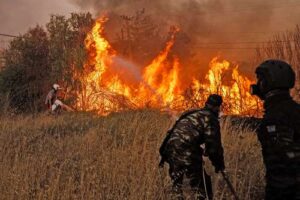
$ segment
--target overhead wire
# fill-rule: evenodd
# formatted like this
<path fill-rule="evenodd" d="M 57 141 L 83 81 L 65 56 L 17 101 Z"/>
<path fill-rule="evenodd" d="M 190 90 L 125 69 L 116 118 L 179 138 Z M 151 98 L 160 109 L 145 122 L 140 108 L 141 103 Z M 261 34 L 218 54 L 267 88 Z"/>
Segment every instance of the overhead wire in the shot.
<path fill-rule="evenodd" d="M 253 44 L 257 45 L 260 44 L 279 43 L 283 43 L 294 42 L 291 40 L 287 40 L 285 41 L 245 41 L 225 42 L 197 42 L 198 45 L 197 48 L 206 49 L 210 49 L 215 50 L 213 49 L 241 50 L 252 50 L 258 48 L 256 47 L 232 47 L 212 46 L 200 46 L 203 45 L 227 45 L 246 44 Z M 256 11 L 259 9 L 254 5 L 245 5 L 243 6 L 252 7 L 251 9 L 246 9 L 238 10 L 232 9 L 234 10 L 221 10 L 223 11 L 219 13 L 221 14 L 228 13 L 234 14 L 232 13 L 251 11 Z M 286 7 L 295 6 L 300 6 L 300 1 L 293 3 L 283 3 L 287 1 L 282 1 L 282 4 L 276 5 L 275 7 L 273 6 L 270 8 L 274 9 L 278 9 Z M 18 36 L 10 34 L 0 33 L 0 36 L 16 38 L 21 37 L 23 36 Z M 238 32 L 241 33 L 252 33 L 250 32 Z M 286 32 L 284 31 L 275 31 L 278 32 Z M 260 32 L 263 33 L 267 33 L 265 32 Z"/>
<path fill-rule="evenodd" d="M 229 42 L 214 42 L 200 43 L 202 42 L 198 43 L 197 44 L 209 45 L 210 44 L 218 45 L 229 44 L 259 44 L 274 43 L 285 43 L 292 42 L 295 40 L 284 40 L 280 41 L 245 41 Z"/>
<path fill-rule="evenodd" d="M 296 7 L 300 6 L 300 1 L 298 0 L 298 2 L 292 3 L 284 3 L 270 7 L 263 7 L 259 5 L 253 5 L 247 6 L 247 9 L 224 9 L 219 11 L 221 12 L 214 12 L 216 11 L 206 13 L 204 14 L 209 14 L 210 16 L 217 13 L 218 14 L 223 14 L 225 13 L 234 14 L 242 12 L 249 12 L 249 11 L 253 12 L 257 12 L 259 10 L 266 10 L 266 8 L 275 9 L 279 9 L 289 7 Z"/>
<path fill-rule="evenodd" d="M 17 38 L 22 36 L 11 35 L 13 34 L 8 34 L 0 33 L 0 36 L 9 37 Z"/>
<path fill-rule="evenodd" d="M 250 50 L 257 49 L 257 47 L 250 46 L 236 47 L 226 47 L 222 46 L 223 45 L 228 45 L 247 44 L 251 44 L 255 45 L 264 44 L 279 43 L 283 43 L 294 42 L 294 40 L 284 40 L 280 41 L 245 41 L 227 42 L 199 42 L 195 43 L 198 45 L 192 45 L 195 47 L 200 49 L 215 50 L 219 50 L 223 49 L 230 50 Z M 22 36 L 17 36 L 9 34 L 6 34 L 0 33 L 0 36 L 11 37 L 17 38 Z M 209 46 L 202 46 L 204 45 L 211 45 Z M 221 46 L 216 46 L 217 45 L 221 45 Z M 10 41 L 5 41 L 8 42 Z M 212 45 L 213 45 L 215 46 L 211 46 Z"/>

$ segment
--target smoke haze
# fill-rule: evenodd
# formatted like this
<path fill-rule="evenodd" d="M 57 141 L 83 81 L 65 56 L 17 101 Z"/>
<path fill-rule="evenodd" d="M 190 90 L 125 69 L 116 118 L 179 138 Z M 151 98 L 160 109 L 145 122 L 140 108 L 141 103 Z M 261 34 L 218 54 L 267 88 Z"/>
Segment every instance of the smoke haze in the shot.
<path fill-rule="evenodd" d="M 95 0 L 56 0 L 50 1 L 26 0 L 0 0 L 0 32 L 8 34 L 17 34 L 26 32 L 29 27 L 33 27 L 37 24 L 43 25 L 49 21 L 51 14 L 57 14 L 68 15 L 72 12 L 83 12 L 90 11 L 96 17 L 108 12 L 111 16 L 130 15 L 134 15 L 136 11 L 143 9 L 153 18 L 155 22 L 165 28 L 166 34 L 170 26 L 177 25 L 181 30 L 180 35 L 185 38 L 182 45 L 177 46 L 178 51 L 184 52 L 188 47 L 197 51 L 197 55 L 201 61 L 207 64 L 207 60 L 201 58 L 211 59 L 212 55 L 219 55 L 228 59 L 239 61 L 244 59 L 252 55 L 257 44 L 251 42 L 264 41 L 269 40 L 272 35 L 279 32 L 293 29 L 300 19 L 300 0 L 294 0 L 202 0 Z M 0 43 L 4 40 L 0 37 Z M 241 41 L 247 43 L 235 43 Z"/>
<path fill-rule="evenodd" d="M 168 25 L 178 25 L 183 33 L 187 34 L 190 40 L 190 45 L 194 45 L 194 48 L 198 48 L 200 53 L 217 52 L 222 56 L 226 50 L 226 55 L 235 59 L 241 58 L 253 51 L 248 48 L 253 48 L 258 45 L 250 42 L 264 41 L 269 40 L 272 35 L 281 31 L 294 28 L 300 17 L 300 0 L 289 0 L 285 1 L 281 0 L 221 0 L 125 0 L 68 0 L 84 9 L 93 9 L 96 16 L 105 12 L 120 15 L 132 15 L 138 10 L 145 9 L 147 13 L 153 17 L 158 23 Z M 247 43 L 233 44 L 231 42 L 237 42 L 244 41 Z M 229 44 L 214 44 L 224 42 Z"/>

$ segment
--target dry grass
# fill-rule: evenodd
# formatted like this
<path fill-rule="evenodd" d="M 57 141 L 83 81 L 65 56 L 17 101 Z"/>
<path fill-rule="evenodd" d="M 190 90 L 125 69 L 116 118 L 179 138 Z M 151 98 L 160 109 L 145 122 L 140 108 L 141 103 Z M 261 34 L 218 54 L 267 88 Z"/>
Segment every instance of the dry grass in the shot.
<path fill-rule="evenodd" d="M 159 160 L 158 149 L 166 131 L 172 123 L 169 117 L 156 111 L 134 111 L 117 114 L 113 114 L 107 117 L 98 117 L 90 114 L 80 113 L 63 115 L 56 118 L 50 116 L 3 118 L 0 123 L 0 191 L 1 199 L 102 199 L 106 200 L 126 199 L 135 200 L 148 199 L 152 200 L 161 199 L 170 199 L 170 182 L 167 171 L 167 165 L 161 173 L 157 167 Z M 230 123 L 223 121 L 222 126 L 223 141 L 225 149 L 227 170 L 239 195 L 242 200 L 257 199 L 262 199 L 264 182 L 263 177 L 264 173 L 259 146 L 253 133 L 246 130 L 243 134 L 239 128 L 230 127 Z M 232 199 L 224 182 L 220 176 L 212 173 L 214 182 L 215 199 Z M 205 166 L 212 171 L 208 161 Z"/>

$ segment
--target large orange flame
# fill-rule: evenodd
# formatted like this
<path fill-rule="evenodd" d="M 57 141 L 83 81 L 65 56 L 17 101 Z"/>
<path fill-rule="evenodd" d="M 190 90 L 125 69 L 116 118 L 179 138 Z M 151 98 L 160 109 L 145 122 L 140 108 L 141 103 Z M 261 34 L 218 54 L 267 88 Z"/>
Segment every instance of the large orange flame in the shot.
<path fill-rule="evenodd" d="M 170 38 L 165 47 L 149 65 L 144 67 L 138 80 L 125 81 L 124 75 L 113 68 L 119 63 L 115 62 L 118 58 L 117 52 L 111 46 L 104 36 L 104 25 L 107 20 L 106 16 L 97 20 L 93 28 L 86 38 L 85 43 L 88 54 L 88 59 L 84 67 L 84 73 L 81 78 L 82 86 L 82 90 L 78 96 L 77 107 L 83 110 L 95 110 L 100 114 L 104 114 L 125 109 L 132 109 L 148 107 L 161 109 L 180 110 L 202 106 L 210 93 L 217 93 L 223 96 L 225 104 L 225 112 L 229 114 L 240 114 L 251 115 L 256 113 L 260 109 L 257 99 L 250 95 L 249 88 L 252 81 L 239 73 L 238 66 L 232 66 L 227 60 L 219 61 L 218 57 L 213 58 L 209 65 L 209 71 L 205 77 L 206 81 L 201 82 L 191 74 L 190 79 L 191 83 L 189 87 L 183 85 L 181 81 L 180 72 L 183 68 L 178 57 L 172 55 L 172 48 L 175 42 L 175 37 L 179 29 L 174 27 Z M 231 74 L 230 81 L 224 81 L 224 74 Z M 138 69 L 133 70 L 138 72 Z"/>

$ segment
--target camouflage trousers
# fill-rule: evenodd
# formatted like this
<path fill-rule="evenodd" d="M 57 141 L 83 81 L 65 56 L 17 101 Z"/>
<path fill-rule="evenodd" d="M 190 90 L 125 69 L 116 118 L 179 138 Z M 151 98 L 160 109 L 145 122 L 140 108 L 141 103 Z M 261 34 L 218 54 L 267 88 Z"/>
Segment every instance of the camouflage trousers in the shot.
<path fill-rule="evenodd" d="M 193 194 L 197 200 L 211 200 L 213 196 L 212 191 L 212 185 L 210 176 L 206 173 L 204 169 L 202 169 L 202 163 L 199 163 L 186 166 L 187 165 L 182 165 L 175 163 L 169 163 L 170 168 L 169 169 L 169 173 L 173 183 L 172 190 L 173 194 L 173 198 L 177 200 L 183 200 L 184 198 L 182 188 L 184 177 L 185 177 L 189 180 L 189 184 L 193 193 Z"/>
<path fill-rule="evenodd" d="M 265 199 L 266 200 L 300 200 L 300 171 L 296 173 L 284 172 L 281 170 L 271 172 L 267 172 L 266 180 Z"/>

